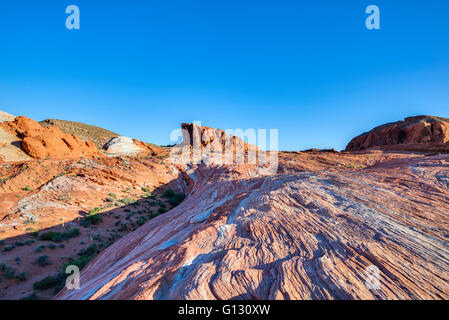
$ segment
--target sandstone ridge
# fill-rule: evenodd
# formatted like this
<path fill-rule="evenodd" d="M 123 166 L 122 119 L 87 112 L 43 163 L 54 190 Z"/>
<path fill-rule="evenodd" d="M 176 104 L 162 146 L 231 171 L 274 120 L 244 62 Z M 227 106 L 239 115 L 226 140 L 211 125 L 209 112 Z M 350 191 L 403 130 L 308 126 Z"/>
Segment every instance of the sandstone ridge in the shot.
<path fill-rule="evenodd" d="M 0 123 L 0 126 L 17 136 L 21 141 L 23 150 L 30 156 L 37 159 L 43 159 L 47 157 L 58 158 L 64 158 L 100 155 L 99 151 L 93 143 L 89 141 L 84 141 L 73 134 L 65 134 L 57 127 L 53 126 L 47 127 L 43 127 L 37 122 L 24 116 L 19 116 L 12 121 Z"/>
<path fill-rule="evenodd" d="M 375 147 L 381 147 L 388 146 L 387 149 L 394 149 L 394 146 L 400 146 L 396 149 L 415 151 L 430 151 L 449 152 L 449 119 L 431 116 L 417 116 L 406 118 L 402 121 L 395 122 L 382 125 L 353 139 L 346 147 L 346 151 L 358 151 L 368 149 Z"/>

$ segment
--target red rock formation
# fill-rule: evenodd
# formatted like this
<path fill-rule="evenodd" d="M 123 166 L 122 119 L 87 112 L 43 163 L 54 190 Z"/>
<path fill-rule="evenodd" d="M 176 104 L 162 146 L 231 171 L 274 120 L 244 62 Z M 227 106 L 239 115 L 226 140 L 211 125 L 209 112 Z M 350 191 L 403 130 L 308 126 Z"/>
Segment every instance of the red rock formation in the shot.
<path fill-rule="evenodd" d="M 109 247 L 81 272 L 81 290 L 64 290 L 57 295 L 58 299 L 423 299 L 449 299 L 449 227 L 447 214 L 449 210 L 449 155 L 426 157 L 416 155 L 373 152 L 362 155 L 327 153 L 280 153 L 278 175 L 262 175 L 257 165 L 227 165 L 218 167 L 202 164 L 188 171 L 188 178 L 193 186 L 187 198 L 182 204 L 163 215 L 157 217 Z"/>
<path fill-rule="evenodd" d="M 233 153 L 240 152 L 246 153 L 249 151 L 257 151 L 256 141 L 252 144 L 247 143 L 240 138 L 232 134 L 227 136 L 225 131 L 218 129 L 202 126 L 193 123 L 184 123 L 181 125 L 183 132 L 183 143 L 191 146 L 194 148 L 201 148 L 216 152 L 224 152 L 231 147 Z"/>
<path fill-rule="evenodd" d="M 403 121 L 386 124 L 378 127 L 353 139 L 346 148 L 347 151 L 358 151 L 375 147 L 383 146 L 402 145 L 414 145 L 419 144 L 428 146 L 429 150 L 437 148 L 449 151 L 449 119 L 427 116 L 408 117 Z"/>
<path fill-rule="evenodd" d="M 66 158 L 84 156 L 89 156 L 100 155 L 99 151 L 93 143 L 89 141 L 84 141 L 80 139 L 75 135 L 63 134 L 58 127 L 42 127 L 38 122 L 23 116 L 19 116 L 13 121 L 1 123 L 0 126 L 15 134 L 22 139 L 22 147 L 27 154 L 33 158 L 42 159 L 47 157 L 58 158 Z"/>

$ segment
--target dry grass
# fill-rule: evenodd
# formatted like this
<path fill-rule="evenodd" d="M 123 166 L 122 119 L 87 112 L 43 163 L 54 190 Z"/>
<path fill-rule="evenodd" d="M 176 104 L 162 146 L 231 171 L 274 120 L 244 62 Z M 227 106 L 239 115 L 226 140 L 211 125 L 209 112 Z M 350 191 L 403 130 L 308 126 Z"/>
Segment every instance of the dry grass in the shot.
<path fill-rule="evenodd" d="M 49 126 L 56 126 L 60 128 L 60 130 L 67 134 L 74 134 L 83 140 L 87 140 L 91 141 L 101 150 L 104 144 L 108 142 L 112 138 L 120 135 L 113 132 L 99 127 L 76 122 L 70 121 L 52 119 L 48 119 L 40 122 L 41 125 L 46 127 Z"/>

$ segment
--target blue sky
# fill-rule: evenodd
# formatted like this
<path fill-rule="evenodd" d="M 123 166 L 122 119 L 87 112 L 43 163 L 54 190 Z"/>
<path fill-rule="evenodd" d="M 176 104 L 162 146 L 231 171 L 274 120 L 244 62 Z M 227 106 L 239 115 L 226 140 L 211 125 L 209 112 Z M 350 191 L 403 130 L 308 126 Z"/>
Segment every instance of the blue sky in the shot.
<path fill-rule="evenodd" d="M 168 144 L 170 132 L 184 122 L 199 120 L 205 125 L 222 128 L 279 128 L 279 147 L 283 150 L 300 150 L 312 147 L 343 149 L 351 138 L 378 125 L 413 115 L 426 114 L 449 117 L 449 0 L 415 1 L 392 0 L 384 1 L 344 0 L 246 1 L 242 0 L 126 1 L 80 0 L 62 1 L 44 0 L 40 1 L 2 0 L 0 4 L 0 110 L 41 120 L 47 118 L 65 119 L 101 126 L 124 135 L 159 144 Z M 70 31 L 65 28 L 65 7 L 72 4 L 78 5 L 81 12 L 81 30 Z M 372 3 L 379 6 L 381 14 L 381 30 L 366 30 L 365 25 L 365 8 Z"/>

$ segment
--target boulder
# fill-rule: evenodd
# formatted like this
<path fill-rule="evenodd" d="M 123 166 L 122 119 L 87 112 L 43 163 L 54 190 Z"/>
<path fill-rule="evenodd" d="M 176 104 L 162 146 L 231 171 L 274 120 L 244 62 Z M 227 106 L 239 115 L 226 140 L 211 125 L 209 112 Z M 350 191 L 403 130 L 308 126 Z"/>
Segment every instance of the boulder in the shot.
<path fill-rule="evenodd" d="M 113 154 L 132 154 L 141 152 L 143 149 L 135 144 L 132 138 L 122 136 L 118 136 L 111 139 L 105 144 L 103 148 L 106 153 Z"/>
<path fill-rule="evenodd" d="M 65 158 L 100 155 L 99 151 L 92 142 L 79 139 L 75 134 L 65 134 L 56 127 L 43 127 L 37 122 L 24 116 L 20 116 L 11 121 L 2 123 L 1 126 L 5 129 L 14 134 L 21 140 L 23 150 L 30 156 L 34 158 L 40 159 L 48 157 L 53 158 Z"/>
<path fill-rule="evenodd" d="M 402 145 L 426 145 L 434 147 L 443 147 L 449 143 L 449 119 L 430 116 L 418 116 L 405 118 L 405 120 L 386 124 L 378 127 L 353 139 L 347 146 L 345 151 L 358 151 L 375 147 Z"/>

